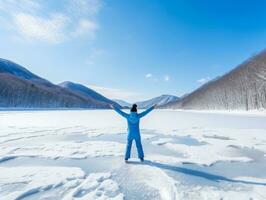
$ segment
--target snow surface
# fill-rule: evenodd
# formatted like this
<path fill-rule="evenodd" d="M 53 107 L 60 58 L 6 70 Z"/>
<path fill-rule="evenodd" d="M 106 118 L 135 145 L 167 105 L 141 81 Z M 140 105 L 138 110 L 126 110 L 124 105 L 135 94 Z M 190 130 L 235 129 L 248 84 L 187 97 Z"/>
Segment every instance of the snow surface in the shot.
<path fill-rule="evenodd" d="M 19 200 L 46 199 L 56 200 L 111 199 L 115 200 L 126 199 L 216 199 L 266 199 L 266 129 L 266 114 L 246 113 L 227 113 L 157 110 L 146 117 L 141 123 L 143 144 L 146 162 L 140 163 L 137 158 L 134 144 L 132 151 L 132 158 L 128 164 L 124 164 L 123 157 L 126 141 L 126 121 L 111 110 L 94 110 L 87 111 L 0 111 L 0 199 L 11 200 L 15 199 Z"/>

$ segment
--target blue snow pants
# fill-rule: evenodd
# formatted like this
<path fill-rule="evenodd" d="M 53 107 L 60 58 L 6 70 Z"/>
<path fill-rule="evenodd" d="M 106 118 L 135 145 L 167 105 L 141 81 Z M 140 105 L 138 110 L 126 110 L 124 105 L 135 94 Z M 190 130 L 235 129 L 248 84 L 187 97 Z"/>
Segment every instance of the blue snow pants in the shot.
<path fill-rule="evenodd" d="M 141 142 L 141 139 L 139 138 L 135 138 L 137 139 L 129 139 L 127 140 L 127 144 L 125 158 L 127 161 L 130 157 L 131 153 L 131 149 L 133 140 L 135 140 L 136 145 L 138 154 L 138 157 L 141 158 L 139 159 L 144 158 L 144 154 Z"/>

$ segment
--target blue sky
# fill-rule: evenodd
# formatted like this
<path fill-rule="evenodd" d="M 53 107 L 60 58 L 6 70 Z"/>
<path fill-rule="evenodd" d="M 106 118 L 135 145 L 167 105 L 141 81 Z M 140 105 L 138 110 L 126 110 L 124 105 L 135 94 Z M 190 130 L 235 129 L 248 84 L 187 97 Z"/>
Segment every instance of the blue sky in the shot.
<path fill-rule="evenodd" d="M 93 88 L 111 98 L 118 98 L 133 102 L 164 94 L 172 94 L 180 96 L 192 91 L 205 82 L 227 72 L 248 58 L 264 49 L 266 42 L 266 1 L 255 0 L 251 1 L 208 0 L 87 0 L 0 0 L 0 57 L 12 60 L 26 67 L 33 72 L 56 83 L 69 80 L 83 84 Z"/>

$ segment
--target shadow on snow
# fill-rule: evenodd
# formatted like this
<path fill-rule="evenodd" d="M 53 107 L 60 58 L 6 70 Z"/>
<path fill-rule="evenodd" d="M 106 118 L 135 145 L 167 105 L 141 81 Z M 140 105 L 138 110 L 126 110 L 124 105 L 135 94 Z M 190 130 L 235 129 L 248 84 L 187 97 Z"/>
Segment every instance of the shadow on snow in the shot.
<path fill-rule="evenodd" d="M 160 168 L 160 169 L 169 170 L 175 172 L 177 172 L 192 176 L 203 178 L 208 180 L 217 182 L 224 181 L 230 182 L 233 183 L 239 183 L 246 184 L 259 185 L 266 186 L 266 183 L 255 182 L 253 181 L 236 180 L 232 179 L 222 176 L 205 172 L 197 170 L 185 168 L 183 167 L 179 167 L 167 164 L 157 162 L 149 161 L 142 162 L 132 161 L 128 161 L 128 164 L 141 165 L 147 165 Z"/>

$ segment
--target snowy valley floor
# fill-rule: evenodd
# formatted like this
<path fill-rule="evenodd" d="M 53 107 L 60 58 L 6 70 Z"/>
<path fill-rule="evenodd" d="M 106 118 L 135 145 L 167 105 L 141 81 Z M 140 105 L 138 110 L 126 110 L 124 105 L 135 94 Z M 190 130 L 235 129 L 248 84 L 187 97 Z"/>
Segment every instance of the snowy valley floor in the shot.
<path fill-rule="evenodd" d="M 179 199 L 220 199 L 261 200 L 266 199 L 266 114 L 228 113 L 213 113 L 161 110 L 157 110 L 144 118 L 141 124 L 143 144 L 146 162 L 141 163 L 136 159 L 135 146 L 133 145 L 132 158 L 129 164 L 124 164 L 123 157 L 126 140 L 126 121 L 112 111 L 92 111 L 0 111 L 0 200 L 34 200 L 38 199 L 53 200 L 97 200 L 112 199 L 116 200 L 125 199 L 131 200 L 154 199 L 170 200 Z"/>

